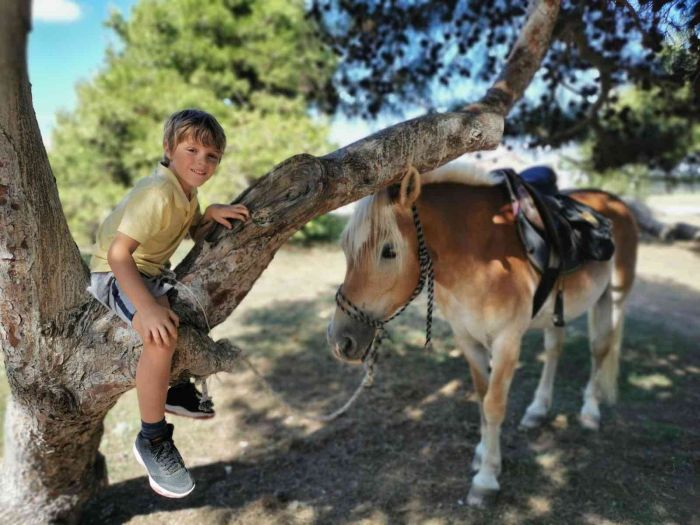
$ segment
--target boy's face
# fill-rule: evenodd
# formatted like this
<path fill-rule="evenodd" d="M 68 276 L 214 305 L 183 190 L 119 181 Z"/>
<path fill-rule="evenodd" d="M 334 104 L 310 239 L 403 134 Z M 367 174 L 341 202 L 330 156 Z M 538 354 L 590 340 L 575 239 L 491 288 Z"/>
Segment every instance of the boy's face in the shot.
<path fill-rule="evenodd" d="M 204 145 L 190 138 L 185 138 L 171 151 L 164 142 L 164 152 L 170 160 L 169 168 L 177 177 L 185 193 L 190 196 L 192 189 L 197 188 L 209 180 L 218 166 L 222 155 L 216 148 Z"/>

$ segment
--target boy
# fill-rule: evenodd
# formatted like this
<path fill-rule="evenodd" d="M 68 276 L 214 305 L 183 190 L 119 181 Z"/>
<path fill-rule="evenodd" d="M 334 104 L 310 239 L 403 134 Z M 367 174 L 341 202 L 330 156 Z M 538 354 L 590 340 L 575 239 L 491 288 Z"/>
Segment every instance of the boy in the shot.
<path fill-rule="evenodd" d="M 226 143 L 224 131 L 214 117 L 200 110 L 186 109 L 170 116 L 165 125 L 163 143 L 164 157 L 158 169 L 150 176 L 139 181 L 100 226 L 91 265 L 91 293 L 138 332 L 143 342 L 143 350 L 136 370 L 136 385 L 142 425 L 133 448 L 135 457 L 147 470 L 151 487 L 162 496 L 177 498 L 187 496 L 194 488 L 194 484 L 172 439 L 173 424 L 166 424 L 164 416 L 172 357 L 177 341 L 178 316 L 170 309 L 166 293 L 175 285 L 163 275 L 167 261 L 188 232 L 195 238 L 202 236 L 217 222 L 231 229 L 230 219 L 248 221 L 249 211 L 242 205 L 213 205 L 208 207 L 203 215 L 199 211 L 196 189 L 208 180 L 219 165 Z M 168 411 L 177 412 L 177 405 L 189 406 L 182 398 L 195 395 L 194 386 L 189 383 L 174 388 L 175 395 L 167 395 Z"/>

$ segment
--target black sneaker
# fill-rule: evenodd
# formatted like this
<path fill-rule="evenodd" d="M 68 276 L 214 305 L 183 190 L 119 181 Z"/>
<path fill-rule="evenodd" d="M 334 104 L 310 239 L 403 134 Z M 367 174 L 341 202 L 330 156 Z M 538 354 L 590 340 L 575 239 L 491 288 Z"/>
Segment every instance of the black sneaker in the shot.
<path fill-rule="evenodd" d="M 202 395 L 196 388 L 194 384 L 190 381 L 175 385 L 168 389 L 165 407 L 165 412 L 172 414 L 199 419 L 205 419 L 215 417 L 212 400 L 208 399 L 203 402 L 201 401 Z"/>
<path fill-rule="evenodd" d="M 181 498 L 186 496 L 194 490 L 195 485 L 173 441 L 172 437 L 174 428 L 172 424 L 167 424 L 166 436 L 149 441 L 139 433 L 133 447 L 133 453 L 139 463 L 146 468 L 151 488 L 157 493 L 165 497 L 174 498 Z"/>

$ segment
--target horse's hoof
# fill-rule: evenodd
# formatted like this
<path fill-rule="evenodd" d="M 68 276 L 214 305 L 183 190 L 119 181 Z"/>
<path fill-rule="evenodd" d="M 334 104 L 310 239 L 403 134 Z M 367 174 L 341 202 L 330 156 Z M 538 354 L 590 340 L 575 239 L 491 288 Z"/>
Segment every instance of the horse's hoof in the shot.
<path fill-rule="evenodd" d="M 600 418 L 590 414 L 580 414 L 579 421 L 582 427 L 589 430 L 594 431 L 598 431 L 600 427 Z"/>
<path fill-rule="evenodd" d="M 477 485 L 472 485 L 468 494 L 467 499 L 468 505 L 472 507 L 483 508 L 491 505 L 494 501 L 498 493 L 498 489 L 494 489 L 476 486 Z"/>
<path fill-rule="evenodd" d="M 547 415 L 545 414 L 530 414 L 526 413 L 521 420 L 519 426 L 520 430 L 528 430 L 537 428 L 541 426 L 546 421 Z"/>

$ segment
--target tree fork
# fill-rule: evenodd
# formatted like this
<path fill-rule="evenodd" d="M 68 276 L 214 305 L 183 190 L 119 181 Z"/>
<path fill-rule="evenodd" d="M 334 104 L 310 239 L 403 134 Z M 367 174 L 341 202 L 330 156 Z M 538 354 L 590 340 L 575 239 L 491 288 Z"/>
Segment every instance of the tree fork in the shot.
<path fill-rule="evenodd" d="M 0 1 L 0 230 L 0 342 L 12 395 L 6 415 L 6 441 L 0 490 L 0 521 L 77 522 L 82 504 L 108 480 L 104 461 L 98 451 L 105 415 L 123 392 L 132 388 L 141 345 L 135 334 L 84 292 L 89 276 L 69 232 L 33 110 L 26 63 L 26 40 L 31 18 L 30 0 Z M 231 314 L 288 237 L 308 220 L 399 180 L 410 164 L 420 171 L 430 170 L 466 152 L 495 148 L 501 139 L 505 116 L 530 82 L 546 50 L 560 5 L 556 0 L 531 1 L 528 17 L 501 75 L 482 101 L 452 113 L 428 115 L 393 126 L 323 157 L 300 155 L 288 159 L 248 189 L 237 201 L 249 205 L 253 220 L 228 232 L 214 230 L 207 240 L 200 241 L 177 269 L 178 278 L 196 293 L 213 328 Z M 173 307 L 183 318 L 172 373 L 202 375 L 232 370 L 240 350 L 226 341 L 213 342 L 206 334 L 204 316 L 189 293 L 181 293 Z"/>

